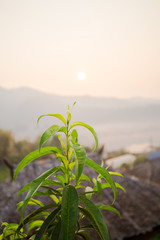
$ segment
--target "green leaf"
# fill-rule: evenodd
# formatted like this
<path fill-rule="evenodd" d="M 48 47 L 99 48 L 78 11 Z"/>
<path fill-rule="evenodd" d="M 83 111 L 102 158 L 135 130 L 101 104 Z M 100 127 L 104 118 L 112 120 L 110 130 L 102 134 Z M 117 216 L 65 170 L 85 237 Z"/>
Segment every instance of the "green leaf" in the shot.
<path fill-rule="evenodd" d="M 88 186 L 85 188 L 86 196 L 86 198 L 90 200 L 93 194 L 93 188 L 92 188 Z M 89 192 L 91 193 L 86 193 Z"/>
<path fill-rule="evenodd" d="M 68 161 L 66 157 L 63 155 L 58 153 L 57 155 L 56 153 L 57 158 L 62 162 L 65 167 L 66 170 L 68 166 Z"/>
<path fill-rule="evenodd" d="M 43 219 L 41 218 L 45 218 L 45 219 L 49 216 L 50 212 L 42 212 L 33 217 L 32 218 L 30 221 L 31 223 L 31 221 L 36 220 L 40 218 Z"/>
<path fill-rule="evenodd" d="M 67 123 L 69 123 L 71 119 L 71 114 L 68 110 L 67 117 Z"/>
<path fill-rule="evenodd" d="M 39 153 L 40 151 L 42 146 L 46 141 L 47 143 L 47 139 L 48 140 L 55 135 L 58 131 L 60 129 L 58 125 L 54 125 L 50 127 L 43 133 L 43 135 L 41 137 L 39 145 Z"/>
<path fill-rule="evenodd" d="M 53 222 L 60 210 L 60 207 L 59 207 L 53 211 L 47 218 L 43 223 L 40 229 L 36 235 L 35 238 L 35 240 L 40 240 L 44 237 L 43 236 L 51 223 Z"/>
<path fill-rule="evenodd" d="M 59 199 L 54 195 L 49 196 L 51 197 L 54 202 L 58 205 L 59 203 Z"/>
<path fill-rule="evenodd" d="M 74 155 L 74 149 L 71 147 L 70 147 L 68 153 L 68 157 L 70 161 Z"/>
<path fill-rule="evenodd" d="M 36 221 L 31 222 L 28 227 L 27 229 L 27 233 L 28 233 L 34 228 L 40 228 L 44 221 L 40 220 L 36 220 Z"/>
<path fill-rule="evenodd" d="M 7 234 L 8 230 L 13 230 L 13 233 L 15 233 L 18 227 L 18 224 L 12 223 L 8 224 L 7 225 L 4 229 L 3 232 L 4 237 L 5 236 L 9 235 Z"/>
<path fill-rule="evenodd" d="M 92 240 L 94 239 L 90 236 L 90 232 L 89 231 L 79 230 L 77 234 L 75 235 L 78 235 L 82 237 L 83 239 L 88 240 Z"/>
<path fill-rule="evenodd" d="M 109 171 L 110 176 L 111 175 L 115 175 L 118 176 L 123 177 L 123 175 L 121 173 Z"/>
<path fill-rule="evenodd" d="M 44 206 L 42 202 L 36 199 L 31 198 L 28 202 L 28 205 L 34 205 L 43 207 Z M 22 201 L 18 203 L 17 206 L 18 206 L 17 209 L 18 211 L 20 207 L 21 208 L 23 205 L 24 201 Z"/>
<path fill-rule="evenodd" d="M 6 222 L 1 222 L 1 228 L 3 226 L 7 226 L 9 224 Z"/>
<path fill-rule="evenodd" d="M 33 196 L 33 197 L 38 196 L 43 196 L 48 195 L 50 198 L 53 194 L 53 192 L 52 191 L 47 189 L 48 190 L 39 191 L 39 190 L 34 193 Z M 42 185 L 41 184 L 41 186 L 42 186 Z"/>
<path fill-rule="evenodd" d="M 98 204 L 96 206 L 100 209 L 104 210 L 108 210 L 111 211 L 115 213 L 120 217 L 120 212 L 116 209 L 108 205 Z"/>
<path fill-rule="evenodd" d="M 124 188 L 118 183 L 115 182 L 116 189 L 117 188 L 119 188 L 125 192 L 126 192 Z M 109 183 L 102 183 L 102 189 L 111 187 Z M 95 190 L 95 189 L 94 188 L 94 190 Z"/>
<path fill-rule="evenodd" d="M 62 153 L 62 152 L 59 148 L 55 147 L 45 147 L 41 149 L 41 152 L 38 151 L 40 150 L 36 150 L 27 155 L 19 164 L 15 171 L 14 175 L 14 179 L 15 181 L 16 177 L 21 170 L 27 165 L 34 160 L 44 155 L 51 153 Z"/>
<path fill-rule="evenodd" d="M 53 230 L 52 229 L 52 234 L 51 237 L 52 235 L 51 239 L 58 240 L 59 240 L 59 237 L 61 229 L 61 218 L 56 224 Z"/>
<path fill-rule="evenodd" d="M 12 240 L 19 239 L 19 237 L 16 233 L 18 226 L 19 225 L 14 223 L 8 224 L 7 222 L 7 226 L 4 228 L 3 232 L 4 233 L 0 235 L 0 240 L 5 239 L 7 240 L 8 239 Z M 24 239 L 25 235 L 24 233 L 23 235 L 23 229 L 21 229 L 20 233 L 19 231 L 19 236 L 20 234 L 22 238 L 20 239 Z"/>
<path fill-rule="evenodd" d="M 17 197 L 19 197 L 21 193 L 22 193 L 29 190 L 31 183 L 26 184 L 21 190 L 20 188 L 20 191 L 18 193 Z"/>
<path fill-rule="evenodd" d="M 69 170 L 72 171 L 74 166 L 75 166 L 75 162 L 71 162 L 69 165 Z M 73 174 L 72 175 L 73 177 Z"/>
<path fill-rule="evenodd" d="M 84 205 L 86 209 L 79 207 L 80 210 L 91 223 L 94 227 L 97 232 L 98 233 L 102 240 L 109 240 L 109 237 L 107 227 L 104 220 L 102 215 L 101 213 L 94 203 L 93 203 L 88 199 L 82 196 L 79 196 L 79 198 L 80 202 Z"/>
<path fill-rule="evenodd" d="M 59 132 L 61 132 L 64 133 L 66 136 L 67 132 L 67 128 L 64 126 L 60 127 L 61 128 L 57 131 Z"/>
<path fill-rule="evenodd" d="M 45 116 L 51 116 L 57 118 L 62 121 L 65 125 L 67 124 L 65 118 L 60 114 L 44 114 L 46 115 L 42 115 L 38 118 L 37 123 L 38 124 L 40 119 Z"/>
<path fill-rule="evenodd" d="M 126 192 L 126 191 L 119 183 L 115 183 L 116 187 L 121 189 L 122 191 Z"/>
<path fill-rule="evenodd" d="M 90 126 L 89 125 L 82 122 L 73 122 L 75 123 L 71 123 L 70 128 L 70 129 L 76 126 L 82 126 L 86 128 L 91 132 L 94 137 L 95 141 L 95 146 L 94 151 L 98 146 L 98 140 L 97 135 L 94 129 Z"/>
<path fill-rule="evenodd" d="M 43 211 L 44 212 L 46 210 L 57 207 L 57 205 L 55 204 L 50 204 L 52 205 L 47 205 L 36 210 L 24 218 L 20 223 L 17 229 L 17 232 L 19 232 L 24 225 L 28 223 L 28 222 L 32 220 L 36 217 L 37 218 L 38 218 L 40 213 L 41 215 Z"/>
<path fill-rule="evenodd" d="M 58 140 L 59 140 L 62 147 L 64 153 L 66 154 L 65 144 L 64 143 L 61 135 L 58 135 Z"/>
<path fill-rule="evenodd" d="M 62 194 L 58 191 L 57 190 L 47 186 L 42 186 L 41 184 L 41 187 L 49 190 L 56 196 L 62 196 Z"/>
<path fill-rule="evenodd" d="M 58 181 L 55 181 L 48 179 L 44 181 L 41 186 L 50 185 L 54 185 L 63 186 L 63 184 L 62 183 Z"/>
<path fill-rule="evenodd" d="M 62 200 L 61 213 L 61 217 L 62 235 L 62 239 L 65 240 L 73 240 L 75 233 L 78 216 L 78 195 L 76 190 L 73 185 L 68 185 L 64 188 L 63 193 Z"/>
<path fill-rule="evenodd" d="M 75 153 L 76 161 L 75 170 L 76 180 L 76 184 L 77 184 L 80 177 L 83 171 L 84 166 L 85 164 L 86 156 L 86 152 L 83 148 L 82 149 L 80 145 L 76 143 L 76 144 L 73 145 L 73 146 Z"/>
<path fill-rule="evenodd" d="M 71 133 L 72 140 L 71 138 L 72 145 L 73 144 L 78 143 L 78 134 L 76 130 L 77 129 L 73 129 Z"/>
<path fill-rule="evenodd" d="M 102 168 L 104 165 L 104 160 L 102 160 L 101 165 Z"/>
<path fill-rule="evenodd" d="M 100 200 L 101 198 L 102 190 L 102 186 L 101 179 L 97 179 L 97 187 L 99 198 Z"/>
<path fill-rule="evenodd" d="M 93 161 L 91 159 L 87 158 L 86 159 L 86 165 L 92 168 L 96 171 L 103 176 L 103 177 L 110 185 L 114 193 L 114 199 L 113 203 L 114 203 L 117 197 L 117 189 L 115 185 L 115 183 L 111 176 L 110 175 L 107 171 L 107 170 L 103 168 Z"/>
<path fill-rule="evenodd" d="M 66 181 L 65 178 L 61 175 L 56 175 L 56 177 L 63 185 Z"/>
<path fill-rule="evenodd" d="M 91 224 L 89 225 L 81 226 L 81 229 L 94 229 L 92 225 Z"/>
<path fill-rule="evenodd" d="M 55 181 L 47 179 L 47 180 L 44 181 L 41 186 L 50 185 L 54 185 L 63 186 L 63 184 L 61 182 L 57 181 Z M 20 190 L 18 193 L 17 197 L 19 197 L 20 194 L 24 192 L 29 190 L 31 183 L 29 183 L 26 185 L 21 189 Z"/>
<path fill-rule="evenodd" d="M 59 170 L 60 172 L 60 168 L 59 167 L 55 167 L 53 168 L 48 170 L 41 175 L 39 177 L 32 181 L 32 183 L 31 183 L 29 191 L 24 201 L 21 211 L 21 216 L 22 218 L 25 209 L 28 203 L 28 202 L 30 199 L 36 192 L 41 185 L 42 185 L 43 181 L 50 177 L 54 174 L 58 172 Z"/>
<path fill-rule="evenodd" d="M 87 181 L 91 182 L 88 176 L 84 174 L 82 174 L 80 178 L 81 181 Z"/>

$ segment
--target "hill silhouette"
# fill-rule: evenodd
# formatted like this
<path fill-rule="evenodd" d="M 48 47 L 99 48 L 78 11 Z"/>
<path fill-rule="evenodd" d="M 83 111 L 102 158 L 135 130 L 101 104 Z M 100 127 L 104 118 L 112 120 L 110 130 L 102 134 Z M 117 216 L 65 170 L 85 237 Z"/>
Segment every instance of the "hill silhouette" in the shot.
<path fill-rule="evenodd" d="M 32 89 L 26 88 L 21 88 L 6 90 L 8 89 L 0 88 L 0 128 L 11 130 L 14 134 L 15 138 L 19 139 L 26 138 L 33 140 L 37 136 L 41 134 L 51 123 L 56 121 L 50 118 L 42 119 L 38 127 L 36 121 L 41 114 L 54 113 L 58 113 L 65 114 L 68 104 L 72 105 L 75 100 L 77 102 L 72 115 L 74 121 L 83 121 L 95 127 L 99 134 L 103 135 L 102 142 L 106 134 L 108 139 L 112 139 L 117 133 L 117 138 L 120 137 L 119 134 L 127 135 L 136 132 L 141 135 L 138 139 L 138 135 L 135 140 L 133 136 L 132 137 L 133 142 L 142 140 L 152 138 L 160 142 L 160 139 L 156 135 L 160 130 L 160 99 L 151 99 L 133 98 L 129 99 L 107 98 L 100 98 L 87 96 L 75 97 L 61 96 L 49 94 Z M 122 146 L 126 145 L 123 141 L 125 142 L 124 135 L 122 139 Z M 143 133 L 145 137 L 142 137 Z M 131 140 L 128 144 L 132 142 Z"/>

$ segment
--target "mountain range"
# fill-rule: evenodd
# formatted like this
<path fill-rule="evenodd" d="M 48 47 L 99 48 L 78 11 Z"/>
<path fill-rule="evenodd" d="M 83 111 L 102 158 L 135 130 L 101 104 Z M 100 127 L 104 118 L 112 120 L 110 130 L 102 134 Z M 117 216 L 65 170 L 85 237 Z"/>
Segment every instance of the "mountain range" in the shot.
<path fill-rule="evenodd" d="M 68 104 L 71 106 L 76 100 L 76 104 L 74 107 L 72 115 L 73 117 L 73 121 L 82 121 L 93 126 L 97 132 L 101 143 L 106 144 L 109 149 L 121 148 L 134 143 L 139 143 L 149 141 L 152 139 L 156 144 L 160 144 L 160 99 L 154 99 L 132 98 L 128 99 L 108 98 L 100 98 L 87 96 L 75 97 L 62 96 L 49 94 L 32 89 L 26 88 L 9 89 L 0 88 L 0 128 L 12 131 L 16 139 L 21 139 L 25 138 L 33 140 L 52 124 L 59 123 L 54 119 L 49 117 L 41 120 L 37 127 L 36 121 L 39 116 L 43 114 L 56 113 L 66 114 Z M 90 136 L 81 129 L 80 134 L 85 143 L 88 143 Z"/>

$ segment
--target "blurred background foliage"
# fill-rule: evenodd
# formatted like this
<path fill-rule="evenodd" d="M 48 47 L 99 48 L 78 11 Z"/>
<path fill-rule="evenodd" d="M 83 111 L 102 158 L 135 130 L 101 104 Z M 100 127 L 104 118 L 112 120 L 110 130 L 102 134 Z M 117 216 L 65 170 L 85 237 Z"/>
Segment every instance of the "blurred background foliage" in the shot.
<path fill-rule="evenodd" d="M 38 149 L 39 142 L 40 140 L 40 136 L 36 138 L 37 139 L 33 142 L 30 141 L 25 139 L 26 140 L 20 140 L 16 141 L 13 136 L 12 132 L 6 130 L 0 129 L 0 183 L 10 176 L 10 172 L 9 169 L 4 162 L 4 159 L 7 159 L 11 164 L 15 164 L 20 162 L 26 155 L 35 150 Z M 45 143 L 44 146 L 55 146 L 60 147 L 60 144 L 57 136 L 56 135 L 48 141 L 46 145 Z M 45 158 L 43 155 L 43 159 Z"/>

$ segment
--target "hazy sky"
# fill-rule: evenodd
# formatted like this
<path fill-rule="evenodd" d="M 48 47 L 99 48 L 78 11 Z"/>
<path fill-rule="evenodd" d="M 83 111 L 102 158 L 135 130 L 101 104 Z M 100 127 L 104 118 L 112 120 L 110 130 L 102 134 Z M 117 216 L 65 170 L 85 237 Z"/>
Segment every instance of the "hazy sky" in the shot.
<path fill-rule="evenodd" d="M 29 87 L 51 93 L 67 95 L 85 95 L 126 98 L 127 97 L 145 97 L 160 98 L 160 0 L 0 0 L 0 86 L 8 88 L 23 87 Z M 82 81 L 78 80 L 77 75 L 80 71 L 86 73 L 86 79 Z"/>

